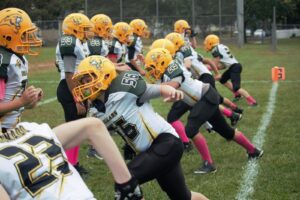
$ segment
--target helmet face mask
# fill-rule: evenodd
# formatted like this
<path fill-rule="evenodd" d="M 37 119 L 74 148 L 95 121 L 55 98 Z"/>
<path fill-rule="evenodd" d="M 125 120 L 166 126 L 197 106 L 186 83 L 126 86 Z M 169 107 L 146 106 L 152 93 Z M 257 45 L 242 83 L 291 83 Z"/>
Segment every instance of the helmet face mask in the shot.
<path fill-rule="evenodd" d="M 219 37 L 217 35 L 211 34 L 207 36 L 206 37 L 203 43 L 204 47 L 205 50 L 207 51 L 211 51 L 213 47 L 214 47 L 220 43 Z"/>
<path fill-rule="evenodd" d="M 110 40 L 112 37 L 113 27 L 111 19 L 107 15 L 101 14 L 97 14 L 91 18 L 91 22 L 93 23 L 94 27 L 94 33 L 100 37 Z"/>
<path fill-rule="evenodd" d="M 139 36 L 144 38 L 148 38 L 150 36 L 150 32 L 147 25 L 146 24 L 144 20 L 140 19 L 135 19 L 130 22 L 131 29 L 132 27 L 133 33 L 134 33 Z"/>
<path fill-rule="evenodd" d="M 108 59 L 101 56 L 91 56 L 86 58 L 79 64 L 77 73 L 73 75 L 73 79 L 76 83 L 76 87 L 72 91 L 74 97 L 78 102 L 82 102 L 88 99 L 92 101 L 97 98 L 100 92 L 107 90 L 112 81 L 117 75 L 113 63 Z"/>
<path fill-rule="evenodd" d="M 150 83 L 154 83 L 162 78 L 163 75 L 166 70 L 171 62 L 172 62 L 172 57 L 168 50 L 163 48 L 157 48 L 150 50 L 147 54 L 145 60 L 145 64 L 146 78 Z"/>
<path fill-rule="evenodd" d="M 113 34 L 113 36 L 119 40 L 122 44 L 126 44 L 129 45 L 133 42 L 133 38 L 134 40 L 132 33 L 133 35 L 132 29 L 127 23 L 123 22 L 119 22 L 114 25 Z"/>
<path fill-rule="evenodd" d="M 10 49 L 14 52 L 23 55 L 23 54 L 34 55 L 38 55 L 38 53 L 30 48 L 32 47 L 42 47 L 42 40 L 38 36 L 38 29 L 32 22 L 30 18 L 27 13 L 22 10 L 15 8 L 8 8 L 0 11 L 0 46 L 4 46 L 6 48 Z"/>

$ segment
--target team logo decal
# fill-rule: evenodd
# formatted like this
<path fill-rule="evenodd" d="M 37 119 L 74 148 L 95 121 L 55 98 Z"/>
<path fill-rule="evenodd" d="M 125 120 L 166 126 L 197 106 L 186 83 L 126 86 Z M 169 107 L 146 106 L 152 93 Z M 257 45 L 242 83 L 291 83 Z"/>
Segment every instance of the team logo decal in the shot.
<path fill-rule="evenodd" d="M 22 23 L 23 19 L 21 16 L 14 14 L 12 15 L 10 15 L 6 17 L 1 21 L 0 22 L 0 26 L 2 26 L 6 25 L 11 26 L 13 27 L 13 31 L 17 34 L 21 27 L 21 21 Z"/>
<path fill-rule="evenodd" d="M 21 63 L 20 59 L 17 59 L 16 62 L 16 67 L 21 68 Z"/>
<path fill-rule="evenodd" d="M 81 17 L 75 17 L 75 15 L 72 19 L 72 20 L 75 25 L 79 25 L 83 22 L 82 21 Z"/>
<path fill-rule="evenodd" d="M 97 59 L 91 58 L 89 62 L 90 64 L 91 65 L 95 67 L 96 69 L 100 69 L 102 62 L 100 59 Z"/>

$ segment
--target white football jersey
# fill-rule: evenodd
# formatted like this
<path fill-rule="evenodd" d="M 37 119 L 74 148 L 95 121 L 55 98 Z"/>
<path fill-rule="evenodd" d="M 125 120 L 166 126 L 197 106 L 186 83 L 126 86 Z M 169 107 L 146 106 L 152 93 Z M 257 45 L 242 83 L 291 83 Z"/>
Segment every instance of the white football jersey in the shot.
<path fill-rule="evenodd" d="M 131 46 L 127 46 L 127 49 L 125 57 L 125 62 L 128 63 L 130 62 L 129 55 L 130 48 L 132 48 L 133 51 L 134 49 L 134 55 L 132 59 L 134 60 L 138 57 L 136 56 L 142 53 L 143 46 L 141 38 L 139 36 L 135 36 L 134 39 L 134 40 Z"/>
<path fill-rule="evenodd" d="M 194 77 L 201 76 L 203 74 L 210 74 L 211 76 L 211 72 L 208 69 L 202 62 L 197 59 L 192 59 L 192 63 L 191 68 L 193 76 Z"/>
<path fill-rule="evenodd" d="M 163 79 L 162 81 L 165 82 L 172 81 L 172 79 L 174 79 L 178 77 L 182 77 L 182 81 L 180 84 L 180 88 L 177 88 L 180 90 L 184 92 L 184 97 L 183 101 L 189 105 L 192 106 L 196 104 L 201 98 L 202 97 L 202 93 L 203 83 L 202 82 L 192 78 L 192 74 L 184 67 L 182 61 L 181 63 L 179 59 L 174 59 L 169 65 L 167 69 L 164 74 Z"/>
<path fill-rule="evenodd" d="M 94 108 L 92 116 L 100 118 L 106 125 L 108 129 L 112 129 L 116 132 L 137 152 L 143 152 L 149 148 L 156 137 L 162 133 L 169 133 L 177 137 L 179 137 L 171 125 L 164 120 L 160 115 L 155 112 L 149 102 L 146 102 L 138 105 L 138 99 L 140 95 L 142 95 L 146 88 L 146 84 L 139 74 L 136 71 L 122 72 L 112 83 L 108 92 L 107 100 L 105 103 L 105 111 L 100 111 Z"/>
<path fill-rule="evenodd" d="M 63 35 L 60 39 L 56 47 L 56 63 L 58 64 L 60 72 L 60 80 L 65 79 L 65 70 L 64 65 L 63 56 L 73 56 L 77 59 L 75 64 L 73 73 L 77 72 L 77 67 L 81 61 L 89 55 L 89 52 L 87 43 L 82 43 L 79 39 L 74 37 L 75 36 L 67 35 Z"/>
<path fill-rule="evenodd" d="M 97 36 L 90 39 L 85 43 L 84 42 L 84 46 L 88 46 L 86 47 L 88 50 L 88 54 L 89 56 L 94 55 L 98 55 L 106 57 L 108 53 L 109 52 L 107 42 L 102 38 Z"/>
<path fill-rule="evenodd" d="M 66 156 L 62 147 L 54 132 L 50 128 L 47 124 L 40 124 L 23 122 L 18 124 L 15 129 L 12 129 L 5 133 L 0 134 L 0 183 L 8 193 L 11 199 L 20 199 L 25 200 L 38 199 L 61 200 L 85 200 L 94 199 L 93 195 L 87 187 L 74 167 L 67 162 Z"/>
<path fill-rule="evenodd" d="M 120 62 L 121 62 L 123 56 L 126 52 L 126 45 L 122 44 L 115 38 L 112 39 L 114 40 L 108 41 L 109 54 L 113 54 L 117 55 L 117 61 Z"/>
<path fill-rule="evenodd" d="M 6 89 L 4 99 L 0 100 L 0 102 L 8 102 L 21 97 L 27 85 L 28 80 L 28 62 L 24 56 L 20 57 L 4 48 L 0 48 L 0 78 L 4 78 L 6 81 Z M 21 115 L 24 109 L 24 106 L 18 109 L 5 114 L 0 114 L 0 123 L 3 128 L 13 128 L 20 120 Z"/>
<path fill-rule="evenodd" d="M 238 62 L 235 58 L 231 53 L 228 47 L 222 44 L 219 44 L 214 47 L 213 48 L 211 52 L 212 52 L 213 57 L 219 57 L 220 59 L 220 63 L 225 67 L 229 67 L 234 64 L 238 63 Z"/>

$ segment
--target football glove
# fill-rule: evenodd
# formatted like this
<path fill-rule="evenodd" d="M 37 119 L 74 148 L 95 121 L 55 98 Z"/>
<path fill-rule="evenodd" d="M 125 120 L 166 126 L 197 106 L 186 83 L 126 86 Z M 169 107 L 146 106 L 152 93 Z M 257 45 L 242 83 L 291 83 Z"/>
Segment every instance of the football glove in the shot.
<path fill-rule="evenodd" d="M 115 183 L 115 200 L 139 200 L 143 199 L 143 194 L 141 189 L 138 184 L 138 182 L 133 176 L 128 182 L 121 184 Z"/>

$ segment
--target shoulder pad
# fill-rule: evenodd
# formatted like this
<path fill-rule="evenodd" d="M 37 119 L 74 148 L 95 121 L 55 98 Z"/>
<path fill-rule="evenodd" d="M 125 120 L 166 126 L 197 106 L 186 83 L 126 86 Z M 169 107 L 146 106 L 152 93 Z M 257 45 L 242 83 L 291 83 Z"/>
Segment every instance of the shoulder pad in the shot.
<path fill-rule="evenodd" d="M 185 45 L 181 47 L 180 50 L 182 53 L 185 59 L 186 58 L 192 56 L 192 54 L 191 47 L 189 45 Z"/>
<path fill-rule="evenodd" d="M 134 34 L 133 36 L 133 40 L 131 44 L 129 44 L 131 45 L 127 47 L 134 47 L 135 46 L 138 39 L 138 36 Z"/>
<path fill-rule="evenodd" d="M 138 72 L 132 71 L 126 71 L 128 72 L 123 72 L 118 75 L 116 79 L 114 79 L 109 88 L 109 92 L 107 93 L 111 94 L 117 92 L 126 92 L 134 94 L 139 97 L 140 96 L 145 92 L 146 88 L 146 83 Z"/>
<path fill-rule="evenodd" d="M 1 48 L 0 46 L 0 78 L 2 78 L 6 80 L 7 80 L 7 68 L 10 64 L 11 57 L 13 54 L 13 53 L 4 48 Z"/>
<path fill-rule="evenodd" d="M 215 46 L 212 50 L 212 55 L 214 58 L 219 57 L 221 57 L 222 59 L 222 55 L 219 50 L 218 46 Z"/>
<path fill-rule="evenodd" d="M 168 67 L 166 71 L 165 70 L 165 75 L 166 75 L 171 79 L 175 78 L 179 76 L 182 76 L 183 74 L 183 69 L 182 71 L 180 64 L 181 66 L 181 62 L 179 60 L 175 59 L 174 59 Z"/>
<path fill-rule="evenodd" d="M 101 55 L 102 43 L 102 39 L 99 37 L 95 37 L 89 40 L 88 41 L 88 46 L 90 53 L 90 55 Z"/>
<path fill-rule="evenodd" d="M 70 56 L 71 55 L 75 55 L 75 53 L 76 39 L 74 36 L 68 35 L 64 35 L 60 38 L 59 43 L 60 52 L 62 56 L 66 55 Z"/>

